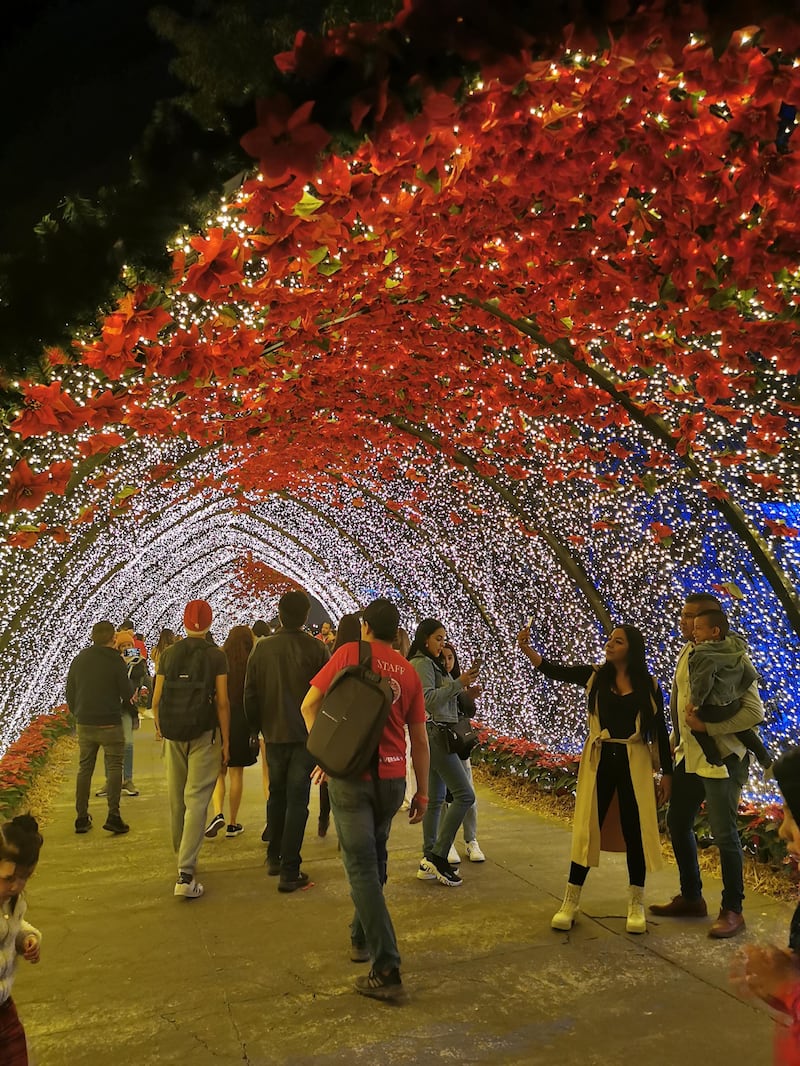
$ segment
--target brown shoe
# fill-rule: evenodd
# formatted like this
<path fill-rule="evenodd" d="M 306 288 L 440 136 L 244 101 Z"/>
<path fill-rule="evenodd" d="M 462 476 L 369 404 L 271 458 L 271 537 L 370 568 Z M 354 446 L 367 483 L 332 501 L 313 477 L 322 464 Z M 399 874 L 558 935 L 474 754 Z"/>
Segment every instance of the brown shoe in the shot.
<path fill-rule="evenodd" d="M 741 913 L 730 910 L 722 909 L 717 919 L 710 928 L 708 933 L 709 937 L 719 939 L 726 939 L 735 936 L 746 928 L 745 921 Z"/>
<path fill-rule="evenodd" d="M 661 905 L 656 904 L 650 905 L 649 910 L 654 915 L 665 917 L 706 917 L 708 912 L 705 900 L 701 897 L 694 900 L 685 898 L 679 893 L 669 903 Z"/>

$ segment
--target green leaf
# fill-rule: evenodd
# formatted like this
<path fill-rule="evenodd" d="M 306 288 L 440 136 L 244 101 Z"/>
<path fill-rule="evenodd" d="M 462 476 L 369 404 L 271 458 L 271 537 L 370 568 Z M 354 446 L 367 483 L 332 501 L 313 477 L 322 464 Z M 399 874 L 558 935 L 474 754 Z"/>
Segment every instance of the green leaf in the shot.
<path fill-rule="evenodd" d="M 385 281 L 385 288 L 392 289 L 400 285 L 401 281 L 397 279 L 391 278 L 387 278 Z"/>
<path fill-rule="evenodd" d="M 322 262 L 328 254 L 328 250 L 326 246 L 320 246 L 307 255 L 307 260 L 311 266 L 315 266 Z"/>
<path fill-rule="evenodd" d="M 572 330 L 573 326 L 573 319 L 570 317 L 564 317 L 560 319 L 563 326 L 568 330 Z"/>
<path fill-rule="evenodd" d="M 389 266 L 397 260 L 398 256 L 397 252 L 393 249 L 389 248 L 384 256 L 383 265 L 385 266 Z"/>
<path fill-rule="evenodd" d="M 317 269 L 319 273 L 325 276 L 330 276 L 341 270 L 343 263 L 337 259 L 332 259 L 328 261 L 320 263 Z"/>
<path fill-rule="evenodd" d="M 293 214 L 303 218 L 310 218 L 324 203 L 324 201 L 305 191 L 303 196 L 295 205 L 293 209 Z"/>

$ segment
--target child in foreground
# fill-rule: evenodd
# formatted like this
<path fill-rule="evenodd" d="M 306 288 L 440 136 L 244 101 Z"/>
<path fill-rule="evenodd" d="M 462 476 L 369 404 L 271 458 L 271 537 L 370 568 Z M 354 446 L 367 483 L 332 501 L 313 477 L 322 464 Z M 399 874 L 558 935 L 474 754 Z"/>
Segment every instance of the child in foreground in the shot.
<path fill-rule="evenodd" d="M 0 827 L 0 1062 L 5 1066 L 29 1066 L 25 1033 L 11 996 L 17 960 L 20 955 L 32 964 L 39 962 L 41 933 L 24 919 L 27 905 L 22 893 L 37 864 L 42 843 L 36 820 L 31 815 L 21 815 Z"/>

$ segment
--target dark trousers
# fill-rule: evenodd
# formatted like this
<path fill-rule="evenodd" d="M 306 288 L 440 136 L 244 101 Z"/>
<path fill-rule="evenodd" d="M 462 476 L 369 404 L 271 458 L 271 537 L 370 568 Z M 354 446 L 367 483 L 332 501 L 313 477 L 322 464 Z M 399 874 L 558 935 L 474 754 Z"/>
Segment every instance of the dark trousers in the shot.
<path fill-rule="evenodd" d="M 269 775 L 269 796 L 266 807 L 267 822 L 270 830 L 270 839 L 267 856 L 270 862 L 280 861 L 282 879 L 296 879 L 300 871 L 301 857 L 300 853 L 307 821 L 310 790 L 310 774 L 315 764 L 304 743 L 267 744 L 265 746 Z"/>
<path fill-rule="evenodd" d="M 721 905 L 722 909 L 741 913 L 744 895 L 743 874 L 743 855 L 737 822 L 737 812 L 742 789 L 748 778 L 749 756 L 740 759 L 732 754 L 723 761 L 729 773 L 729 778 L 705 778 L 693 773 L 686 772 L 683 760 L 675 767 L 667 823 L 679 872 L 681 894 L 692 901 L 702 896 L 702 883 L 697 857 L 697 846 L 694 831 L 695 819 L 704 801 L 714 841 L 719 850 L 723 888 Z"/>
<path fill-rule="evenodd" d="M 25 1033 L 13 1001 L 10 997 L 0 1005 L 0 1050 L 3 1066 L 28 1066 L 29 1061 Z"/>
<path fill-rule="evenodd" d="M 121 723 L 114 726 L 95 726 L 78 724 L 77 729 L 79 749 L 79 766 L 76 783 L 76 810 L 79 818 L 88 814 L 91 781 L 100 747 L 104 750 L 106 760 L 107 786 L 107 803 L 109 816 L 119 815 L 125 742 L 123 727 Z"/>
<path fill-rule="evenodd" d="M 630 885 L 644 887 L 646 871 L 638 807 L 631 777 L 627 747 L 620 744 L 604 744 L 597 772 L 596 791 L 599 823 L 601 827 L 616 791 L 618 798 L 621 827 L 626 846 L 626 856 Z M 577 885 L 583 885 L 590 868 L 572 862 L 568 882 Z"/>

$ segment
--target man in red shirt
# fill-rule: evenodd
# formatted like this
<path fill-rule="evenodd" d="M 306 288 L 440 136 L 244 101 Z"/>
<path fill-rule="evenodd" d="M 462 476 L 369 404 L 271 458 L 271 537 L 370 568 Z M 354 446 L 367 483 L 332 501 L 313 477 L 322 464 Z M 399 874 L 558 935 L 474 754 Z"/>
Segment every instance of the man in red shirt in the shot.
<path fill-rule="evenodd" d="M 405 725 L 409 729 L 412 761 L 418 785 L 409 810 L 410 823 L 420 823 L 426 810 L 429 755 L 422 688 L 416 670 L 390 646 L 397 633 L 399 618 L 396 606 L 387 599 L 379 597 L 364 610 L 361 617 L 361 639 L 372 644 L 372 669 L 388 679 L 395 697 L 378 748 L 378 781 L 369 773 L 357 778 L 332 778 L 328 780 L 330 800 L 355 910 L 351 931 L 351 960 L 358 962 L 372 961 L 371 973 L 355 981 L 356 992 L 385 1001 L 404 995 L 399 969 L 401 960 L 383 889 L 387 879 L 387 843 L 393 818 L 404 800 L 406 773 Z M 310 732 L 326 691 L 340 669 L 359 663 L 359 643 L 343 644 L 315 677 L 300 709 Z M 327 779 L 323 771 L 317 766 L 311 776 L 315 784 Z"/>

